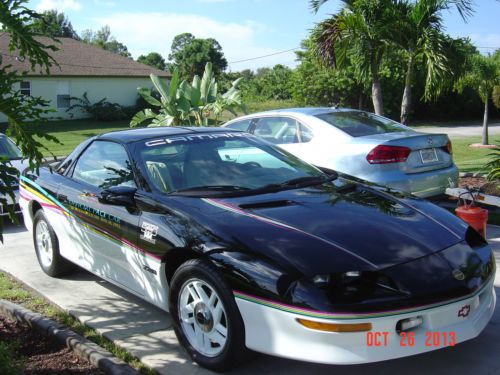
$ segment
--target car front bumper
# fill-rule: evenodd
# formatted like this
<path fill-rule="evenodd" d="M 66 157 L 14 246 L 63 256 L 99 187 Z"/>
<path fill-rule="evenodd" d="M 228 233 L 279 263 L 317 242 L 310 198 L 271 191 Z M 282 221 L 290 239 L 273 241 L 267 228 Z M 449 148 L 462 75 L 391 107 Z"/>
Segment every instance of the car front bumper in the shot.
<path fill-rule="evenodd" d="M 280 304 L 235 293 L 236 301 L 244 321 L 247 347 L 256 351 L 281 357 L 311 362 L 329 364 L 352 364 L 374 362 L 404 357 L 431 351 L 445 347 L 444 336 L 449 337 L 453 334 L 457 343 L 475 338 L 482 332 L 491 318 L 495 309 L 496 297 L 492 280 L 476 294 L 463 299 L 432 308 L 423 307 L 410 313 L 398 314 L 368 319 L 321 319 L 290 311 L 291 306 L 281 308 Z M 373 329 L 369 332 L 340 333 L 319 331 L 307 328 L 296 322 L 300 318 L 326 323 L 340 323 L 344 324 L 371 323 Z M 407 341 L 396 332 L 396 325 L 400 320 L 418 316 L 423 319 L 423 324 L 413 331 L 414 343 Z M 471 307 L 467 317 L 459 316 L 459 312 L 466 306 Z M 378 346 L 370 342 L 368 335 L 374 336 L 376 333 L 379 337 Z M 433 335 L 437 335 L 441 338 L 437 344 Z M 385 335 L 386 339 L 380 339 Z"/>

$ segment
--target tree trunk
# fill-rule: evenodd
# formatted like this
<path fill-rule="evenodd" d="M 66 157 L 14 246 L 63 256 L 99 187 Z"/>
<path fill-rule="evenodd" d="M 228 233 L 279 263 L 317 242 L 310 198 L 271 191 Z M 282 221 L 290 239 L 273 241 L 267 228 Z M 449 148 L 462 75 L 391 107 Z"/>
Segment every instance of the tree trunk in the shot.
<path fill-rule="evenodd" d="M 409 123 L 410 117 L 412 113 L 412 85 L 413 79 L 414 61 L 413 56 L 410 56 L 408 62 L 403 95 L 401 106 L 401 112 L 400 117 L 401 123 L 406 125 Z"/>
<path fill-rule="evenodd" d="M 364 96 L 363 91 L 361 88 L 358 97 L 358 108 L 359 110 L 363 110 L 364 106 Z"/>
<path fill-rule="evenodd" d="M 378 74 L 378 72 L 374 71 L 374 69 L 372 66 L 372 97 L 373 105 L 375 113 L 379 115 L 383 115 L 384 114 L 383 107 L 382 90 Z"/>
<path fill-rule="evenodd" d="M 486 94 L 485 102 L 484 115 L 483 120 L 482 139 L 482 144 L 487 146 L 489 141 L 488 136 L 488 114 L 489 96 L 490 95 Z"/>

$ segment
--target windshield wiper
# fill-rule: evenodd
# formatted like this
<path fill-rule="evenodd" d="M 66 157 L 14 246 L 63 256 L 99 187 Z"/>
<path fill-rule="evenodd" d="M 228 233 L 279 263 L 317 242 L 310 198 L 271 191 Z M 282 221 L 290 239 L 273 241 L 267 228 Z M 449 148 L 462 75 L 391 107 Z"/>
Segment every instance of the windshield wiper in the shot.
<path fill-rule="evenodd" d="M 234 192 L 241 191 L 250 190 L 250 188 L 240 186 L 228 185 L 208 185 L 204 186 L 199 186 L 180 189 L 169 192 L 169 194 L 181 194 L 185 193 L 185 194 L 193 192 L 208 192 L 212 191 L 219 192 Z"/>
<path fill-rule="evenodd" d="M 316 185 L 325 183 L 331 181 L 335 180 L 337 177 L 336 173 L 331 175 L 317 176 L 306 176 L 293 179 L 285 181 L 281 183 L 272 184 L 266 185 L 258 189 L 286 188 L 287 187 L 300 187 Z"/>

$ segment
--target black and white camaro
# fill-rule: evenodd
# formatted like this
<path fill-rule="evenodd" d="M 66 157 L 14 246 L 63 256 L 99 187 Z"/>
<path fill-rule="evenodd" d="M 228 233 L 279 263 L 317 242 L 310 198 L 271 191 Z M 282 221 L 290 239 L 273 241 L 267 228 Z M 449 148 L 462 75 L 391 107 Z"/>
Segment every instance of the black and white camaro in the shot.
<path fill-rule="evenodd" d="M 176 127 L 129 130 L 104 134 L 82 143 L 59 166 L 41 169 L 39 174 L 26 170 L 21 178 L 21 204 L 26 226 L 32 231 L 39 264 L 48 275 L 57 276 L 70 271 L 74 263 L 171 313 L 179 341 L 200 365 L 217 370 L 224 370 L 242 361 L 248 349 L 289 358 L 322 363 L 345 364 L 379 361 L 430 351 L 439 346 L 427 345 L 429 332 L 449 333 L 448 346 L 476 337 L 486 326 L 496 306 L 493 285 L 495 266 L 491 248 L 481 236 L 456 217 L 426 201 L 386 190 L 330 171 L 322 171 L 249 134 L 225 129 Z M 370 338 L 384 335 L 384 345 L 370 345 Z M 405 336 L 411 337 L 413 345 L 400 345 Z"/>

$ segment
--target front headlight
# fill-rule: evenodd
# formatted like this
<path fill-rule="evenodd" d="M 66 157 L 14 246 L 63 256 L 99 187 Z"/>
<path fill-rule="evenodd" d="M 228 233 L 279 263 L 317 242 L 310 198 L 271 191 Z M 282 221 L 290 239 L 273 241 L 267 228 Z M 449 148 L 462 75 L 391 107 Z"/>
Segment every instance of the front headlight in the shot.
<path fill-rule="evenodd" d="M 409 293 L 387 276 L 379 272 L 369 271 L 348 271 L 344 272 L 331 274 L 323 274 L 315 276 L 309 279 L 314 285 L 324 291 L 331 301 L 335 301 L 338 303 L 352 303 L 364 301 L 368 299 L 407 295 Z"/>

